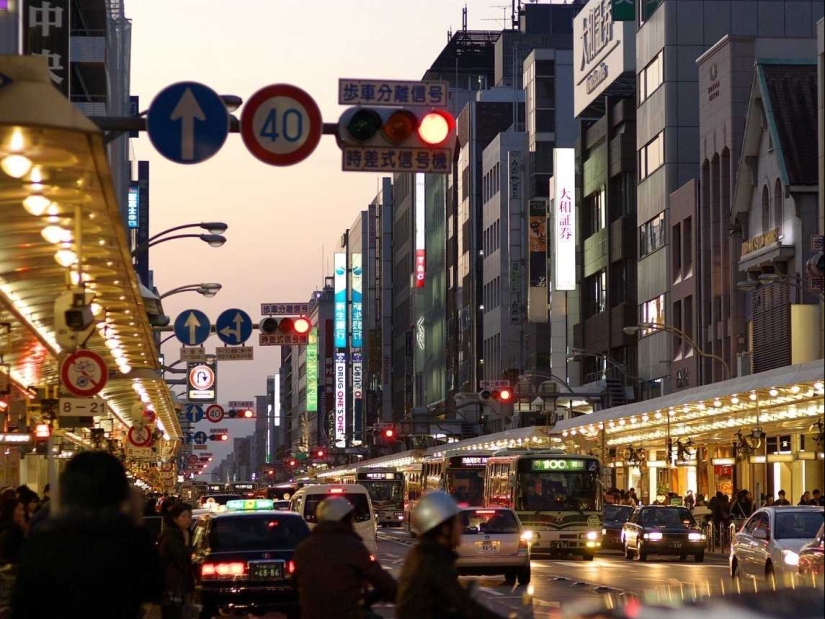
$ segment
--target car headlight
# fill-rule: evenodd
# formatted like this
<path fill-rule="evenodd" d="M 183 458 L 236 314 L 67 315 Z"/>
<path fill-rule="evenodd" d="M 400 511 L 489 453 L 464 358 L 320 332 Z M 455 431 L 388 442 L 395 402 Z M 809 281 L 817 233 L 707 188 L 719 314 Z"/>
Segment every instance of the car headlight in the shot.
<path fill-rule="evenodd" d="M 704 535 L 698 532 L 690 532 L 688 536 L 689 541 L 700 541 L 704 539 L 705 537 Z"/>
<path fill-rule="evenodd" d="M 597 540 L 599 535 L 596 531 L 588 531 L 586 535 L 586 539 L 592 541 L 593 541 Z"/>
<path fill-rule="evenodd" d="M 655 541 L 662 540 L 664 535 L 660 532 L 652 532 L 650 533 L 645 533 L 643 537 L 648 540 Z"/>
<path fill-rule="evenodd" d="M 785 549 L 787 550 L 782 550 L 782 555 L 784 563 L 790 566 L 797 566 L 799 562 L 799 555 L 795 552 Z"/>

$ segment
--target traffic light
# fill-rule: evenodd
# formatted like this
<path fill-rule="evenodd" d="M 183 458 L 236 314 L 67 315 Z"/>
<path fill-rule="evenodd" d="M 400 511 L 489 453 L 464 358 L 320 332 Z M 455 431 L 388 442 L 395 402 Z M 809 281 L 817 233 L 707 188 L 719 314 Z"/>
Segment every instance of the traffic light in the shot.
<path fill-rule="evenodd" d="M 491 389 L 484 389 L 478 392 L 478 396 L 481 401 L 486 402 L 492 400 L 504 403 L 508 403 L 513 401 L 513 392 L 510 388 Z"/>
<path fill-rule="evenodd" d="M 226 412 L 226 417 L 233 419 L 237 418 L 240 419 L 251 419 L 255 417 L 255 412 L 249 409 L 235 410 L 237 409 L 231 409 Z"/>
<path fill-rule="evenodd" d="M 347 146 L 362 146 L 420 148 L 436 148 L 451 145 L 450 138 L 454 138 L 455 120 L 451 114 L 445 110 L 422 107 L 379 107 L 371 108 L 359 106 L 347 109 L 338 120 L 338 136 L 340 144 Z"/>
<path fill-rule="evenodd" d="M 215 434 L 211 434 L 209 437 L 209 440 L 214 441 L 219 441 L 224 442 L 229 440 L 229 435 L 225 433 L 219 433 Z"/>
<path fill-rule="evenodd" d="M 395 433 L 394 428 L 388 428 L 383 431 L 383 434 L 384 438 L 390 439 L 394 438 Z"/>
<path fill-rule="evenodd" d="M 324 449 L 320 448 L 315 452 L 315 457 L 318 459 L 322 459 L 325 457 L 326 453 Z"/>
<path fill-rule="evenodd" d="M 48 440 L 51 434 L 51 426 L 47 423 L 40 423 L 35 426 L 34 436 L 35 446 L 35 453 L 42 455 L 47 454 L 47 450 Z"/>
<path fill-rule="evenodd" d="M 260 328 L 263 333 L 270 335 L 304 335 L 308 334 L 312 327 L 311 319 L 302 316 L 294 318 L 289 317 L 279 318 L 269 317 L 263 320 L 260 324 Z"/>

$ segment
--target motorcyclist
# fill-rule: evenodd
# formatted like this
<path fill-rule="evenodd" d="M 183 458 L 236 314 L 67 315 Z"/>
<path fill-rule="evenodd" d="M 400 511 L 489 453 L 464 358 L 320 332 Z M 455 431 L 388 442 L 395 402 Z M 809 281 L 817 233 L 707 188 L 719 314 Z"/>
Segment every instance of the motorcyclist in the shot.
<path fill-rule="evenodd" d="M 396 603 L 396 619 L 504 619 L 501 615 L 493 612 L 472 598 L 468 591 L 459 584 L 455 563 L 457 556 L 454 550 L 459 544 L 463 529 L 456 501 L 448 494 L 442 491 L 434 491 L 423 495 L 412 512 L 412 523 L 419 537 L 419 542 L 407 555 L 399 581 L 399 587 Z"/>
<path fill-rule="evenodd" d="M 301 619 L 362 619 L 368 616 L 363 603 L 363 591 L 367 583 L 373 588 L 373 598 L 390 602 L 394 601 L 397 590 L 396 582 L 369 553 L 353 525 L 355 513 L 353 505 L 344 497 L 330 497 L 319 503 L 316 512 L 318 523 L 311 535 L 297 546 L 294 557 L 295 572 L 293 577 L 299 592 Z"/>

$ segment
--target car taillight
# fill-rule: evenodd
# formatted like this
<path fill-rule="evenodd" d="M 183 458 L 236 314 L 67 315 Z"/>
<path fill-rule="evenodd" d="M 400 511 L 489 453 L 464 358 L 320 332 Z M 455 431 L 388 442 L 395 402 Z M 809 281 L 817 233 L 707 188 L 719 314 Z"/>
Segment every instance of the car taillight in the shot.
<path fill-rule="evenodd" d="M 287 568 L 288 574 L 293 574 L 295 571 L 295 565 L 294 561 L 290 560 L 287 564 Z"/>
<path fill-rule="evenodd" d="M 245 575 L 247 567 L 245 563 L 241 562 L 232 562 L 228 563 L 206 563 L 202 565 L 201 572 L 202 579 L 214 579 L 237 578 Z"/>

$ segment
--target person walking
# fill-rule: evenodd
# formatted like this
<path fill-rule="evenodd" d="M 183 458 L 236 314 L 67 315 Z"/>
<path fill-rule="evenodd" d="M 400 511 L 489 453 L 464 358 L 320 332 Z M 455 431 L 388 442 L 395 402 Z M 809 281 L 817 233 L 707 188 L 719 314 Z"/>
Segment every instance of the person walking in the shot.
<path fill-rule="evenodd" d="M 375 598 L 391 602 L 395 599 L 397 588 L 395 581 L 368 552 L 361 538 L 354 528 L 355 509 L 345 497 L 329 497 L 318 505 L 316 512 L 318 523 L 308 538 L 299 543 L 294 554 L 295 573 L 293 578 L 298 588 L 301 619 L 363 619 L 368 615 L 362 605 L 364 586 L 369 583 L 375 590 Z"/>
<path fill-rule="evenodd" d="M 778 493 L 778 497 L 774 503 L 774 506 L 790 506 L 790 502 L 786 498 L 786 494 L 784 489 L 780 489 Z"/>
<path fill-rule="evenodd" d="M 194 578 L 192 573 L 191 554 L 192 547 L 190 529 L 192 522 L 192 507 L 185 503 L 178 503 L 173 506 L 168 516 L 172 524 L 163 530 L 158 539 L 158 550 L 165 579 L 164 595 L 161 608 L 163 619 L 183 619 L 185 607 L 191 604 L 194 591 Z"/>
<path fill-rule="evenodd" d="M 419 542 L 407 555 L 400 578 L 396 606 L 396 619 L 503 619 L 503 617 L 476 601 L 458 582 L 458 572 L 454 565 L 458 555 L 453 551 L 459 544 L 463 529 L 457 503 L 450 495 L 442 491 L 432 491 L 422 496 L 412 512 L 413 525 L 419 537 Z"/>
<path fill-rule="evenodd" d="M 135 525 L 123 510 L 129 494 L 129 485 L 123 465 L 115 456 L 103 451 L 86 451 L 75 455 L 66 465 L 60 479 L 59 511 L 53 511 L 51 517 L 23 548 L 11 601 L 12 618 L 45 619 L 70 615 L 82 616 L 86 619 L 141 619 L 147 604 L 160 604 L 163 587 L 163 580 L 158 557 L 145 530 Z"/>

